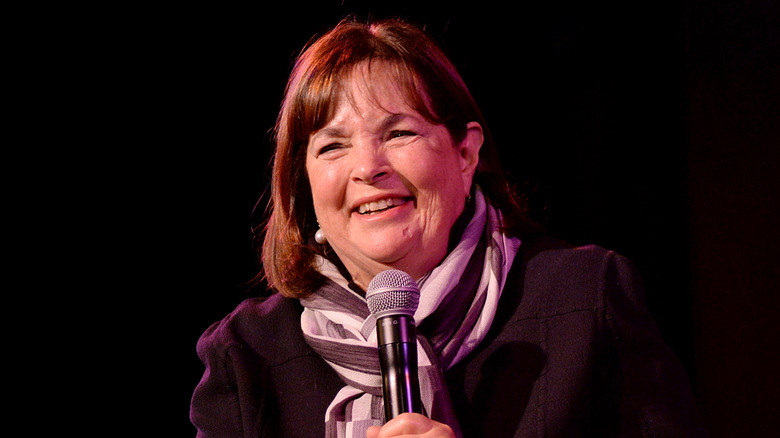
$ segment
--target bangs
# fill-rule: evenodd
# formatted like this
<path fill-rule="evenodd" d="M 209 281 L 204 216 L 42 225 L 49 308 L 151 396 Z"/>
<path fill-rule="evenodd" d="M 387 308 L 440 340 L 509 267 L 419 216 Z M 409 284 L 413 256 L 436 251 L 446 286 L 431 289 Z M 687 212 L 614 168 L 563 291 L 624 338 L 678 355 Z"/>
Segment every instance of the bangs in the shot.
<path fill-rule="evenodd" d="M 348 85 L 357 78 L 360 92 L 379 108 L 383 108 L 375 91 L 375 84 L 380 82 L 384 85 L 389 83 L 397 94 L 403 97 L 405 103 L 429 122 L 435 124 L 443 123 L 431 106 L 426 85 L 412 69 L 400 60 L 394 60 L 383 57 L 371 57 L 355 63 L 340 66 L 327 74 L 316 71 L 309 77 L 307 86 L 299 88 L 301 92 L 290 113 L 294 115 L 295 127 L 293 131 L 295 135 L 294 142 L 297 148 L 307 145 L 309 136 L 327 125 L 335 115 L 335 111 L 344 100 L 355 106 L 354 90 Z"/>
<path fill-rule="evenodd" d="M 343 23 L 327 35 L 317 40 L 302 52 L 294 67 L 278 122 L 279 143 L 294 149 L 297 157 L 302 146 L 308 144 L 309 136 L 323 127 L 332 119 L 339 104 L 345 99 L 354 104 L 355 99 L 347 85 L 356 74 L 361 74 L 368 96 L 378 103 L 378 99 L 372 97 L 371 80 L 380 70 L 388 76 L 382 78 L 386 84 L 388 80 L 407 104 L 430 123 L 447 125 L 454 139 L 461 139 L 465 132 L 465 124 L 471 120 L 482 120 L 472 98 L 453 65 L 426 35 L 409 26 L 393 21 L 366 26 L 355 23 Z"/>

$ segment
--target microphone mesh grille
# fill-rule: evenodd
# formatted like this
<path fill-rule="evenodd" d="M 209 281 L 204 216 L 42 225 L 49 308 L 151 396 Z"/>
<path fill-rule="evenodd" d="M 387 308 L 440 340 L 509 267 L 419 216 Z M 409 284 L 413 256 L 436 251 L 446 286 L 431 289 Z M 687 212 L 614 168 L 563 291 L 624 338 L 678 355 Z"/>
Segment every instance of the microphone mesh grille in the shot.
<path fill-rule="evenodd" d="M 366 294 L 366 298 L 369 309 L 372 314 L 378 317 L 380 313 L 388 314 L 393 313 L 408 314 L 413 315 L 417 308 L 419 303 L 419 289 L 416 283 L 408 273 L 398 270 L 386 270 L 376 275 L 370 283 Z"/>

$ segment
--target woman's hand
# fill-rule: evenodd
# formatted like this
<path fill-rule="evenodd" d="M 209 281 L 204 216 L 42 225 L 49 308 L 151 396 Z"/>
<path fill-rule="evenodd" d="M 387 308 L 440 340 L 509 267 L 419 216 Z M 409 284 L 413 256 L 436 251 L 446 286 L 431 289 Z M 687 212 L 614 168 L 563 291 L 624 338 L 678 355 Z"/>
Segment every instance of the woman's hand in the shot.
<path fill-rule="evenodd" d="M 381 427 L 375 426 L 369 428 L 367 432 L 367 438 L 383 438 L 398 437 L 402 436 L 406 437 L 431 438 L 455 438 L 454 432 L 448 425 L 434 421 L 420 414 L 412 413 L 403 413 Z"/>

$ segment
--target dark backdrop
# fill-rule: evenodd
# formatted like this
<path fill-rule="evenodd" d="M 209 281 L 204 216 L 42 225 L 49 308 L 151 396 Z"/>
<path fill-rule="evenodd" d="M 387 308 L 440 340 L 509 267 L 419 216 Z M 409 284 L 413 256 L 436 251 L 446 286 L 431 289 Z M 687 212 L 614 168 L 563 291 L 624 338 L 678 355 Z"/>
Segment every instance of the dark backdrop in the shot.
<path fill-rule="evenodd" d="M 268 181 L 269 139 L 292 60 L 306 42 L 352 12 L 363 18 L 398 15 L 424 25 L 439 40 L 465 78 L 485 114 L 507 168 L 546 208 L 550 232 L 575 244 L 595 243 L 626 255 L 638 265 L 647 285 L 649 305 L 669 343 L 683 360 L 714 436 L 763 436 L 768 429 L 771 406 L 777 407 L 777 348 L 778 274 L 777 240 L 778 104 L 778 8 L 772 0 L 693 0 L 646 3 L 609 1 L 591 2 L 561 1 L 512 5 L 508 2 L 395 2 L 369 7 L 352 0 L 239 7 L 206 5 L 139 9 L 116 12 L 99 29 L 117 36 L 114 23 L 122 22 L 118 38 L 110 44 L 112 87 L 126 104 L 121 114 L 129 143 L 122 150 L 137 167 L 131 192 L 143 209 L 132 214 L 144 255 L 134 270 L 150 280 L 141 289 L 160 313 L 148 321 L 162 349 L 149 369 L 159 369 L 159 395 L 147 395 L 164 402 L 159 414 L 170 420 L 171 436 L 194 436 L 187 418 L 189 398 L 204 369 L 195 354 L 197 337 L 212 323 L 224 317 L 239 301 L 265 292 L 247 285 L 259 270 L 250 229 L 261 222 Z"/>

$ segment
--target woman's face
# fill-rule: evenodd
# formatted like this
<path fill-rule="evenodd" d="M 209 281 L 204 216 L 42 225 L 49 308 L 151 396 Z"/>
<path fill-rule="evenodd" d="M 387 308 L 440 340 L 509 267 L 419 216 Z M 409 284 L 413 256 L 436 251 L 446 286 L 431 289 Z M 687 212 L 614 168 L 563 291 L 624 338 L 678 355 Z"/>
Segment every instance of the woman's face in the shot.
<path fill-rule="evenodd" d="M 431 123 L 408 105 L 383 63 L 371 64 L 370 74 L 366 63 L 359 65 L 351 75 L 331 120 L 321 129 L 310 136 L 307 148 L 306 164 L 317 220 L 328 241 L 357 284 L 365 290 L 371 279 L 381 271 L 392 268 L 405 271 L 417 279 L 432 269 L 445 257 L 451 228 L 462 211 L 477 163 L 482 139 L 482 129 L 476 121 L 468 124 L 466 137 L 456 145 L 444 125 Z"/>

